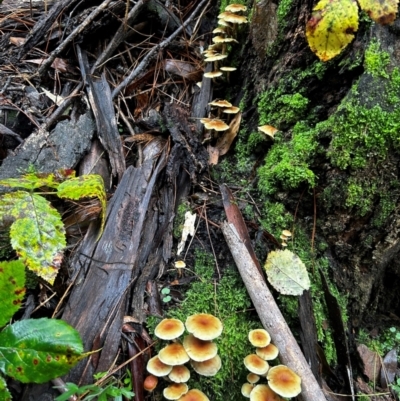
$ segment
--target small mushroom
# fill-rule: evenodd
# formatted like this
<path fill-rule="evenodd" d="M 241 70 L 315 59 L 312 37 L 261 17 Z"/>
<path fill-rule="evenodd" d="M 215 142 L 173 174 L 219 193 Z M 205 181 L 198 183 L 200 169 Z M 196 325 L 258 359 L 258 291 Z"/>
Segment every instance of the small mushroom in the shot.
<path fill-rule="evenodd" d="M 279 351 L 277 347 L 273 344 L 270 343 L 270 344 L 265 347 L 260 348 L 256 348 L 256 354 L 262 358 L 263 359 L 269 361 L 267 360 L 272 360 L 278 357 Z"/>
<path fill-rule="evenodd" d="M 258 131 L 262 132 L 263 133 L 273 139 L 274 139 L 274 136 L 278 131 L 279 130 L 274 127 L 269 125 L 265 125 L 258 127 Z"/>
<path fill-rule="evenodd" d="M 158 355 L 156 356 L 155 356 L 149 360 L 146 367 L 147 371 L 153 375 L 158 377 L 162 377 L 167 375 L 171 372 L 172 368 L 172 366 L 164 363 L 159 359 Z"/>
<path fill-rule="evenodd" d="M 193 334 L 195 337 L 205 341 L 212 340 L 216 338 L 221 335 L 223 328 L 221 321 L 216 317 L 212 315 L 203 313 L 194 315 L 188 317 L 185 323 L 186 328 L 188 332 Z"/>
<path fill-rule="evenodd" d="M 220 20 L 221 22 L 221 20 L 235 24 L 239 24 L 248 23 L 248 21 L 246 17 L 245 16 L 241 16 L 231 12 L 225 12 L 219 15 L 224 15 Z"/>
<path fill-rule="evenodd" d="M 225 12 L 226 11 L 230 12 L 235 13 L 248 10 L 246 9 L 248 8 L 244 5 L 240 4 L 230 4 L 225 8 Z"/>
<path fill-rule="evenodd" d="M 241 393 L 244 397 L 249 398 L 250 398 L 250 395 L 254 387 L 252 384 L 248 383 L 244 383 L 241 388 Z"/>
<path fill-rule="evenodd" d="M 276 393 L 283 397 L 287 398 L 291 398 L 297 396 L 301 391 L 301 379 L 298 375 L 285 365 L 278 365 L 271 368 L 268 373 L 267 378 L 270 388 Z"/>
<path fill-rule="evenodd" d="M 223 75 L 222 71 L 210 71 L 212 72 L 207 72 L 202 75 L 206 78 L 215 78 Z"/>
<path fill-rule="evenodd" d="M 209 105 L 217 107 L 232 107 L 232 104 L 226 100 L 213 100 L 212 102 L 208 103 Z"/>
<path fill-rule="evenodd" d="M 292 237 L 292 233 L 288 230 L 283 230 L 282 233 L 282 235 L 288 238 Z"/>
<path fill-rule="evenodd" d="M 190 359 L 181 343 L 177 342 L 176 343 L 172 343 L 160 350 L 158 356 L 161 361 L 166 364 L 173 366 L 177 365 L 181 365 L 189 361 Z"/>
<path fill-rule="evenodd" d="M 155 389 L 158 383 L 158 378 L 155 376 L 151 374 L 146 377 L 143 383 L 143 386 L 146 391 L 151 392 Z"/>
<path fill-rule="evenodd" d="M 190 363 L 193 368 L 198 374 L 209 377 L 211 376 L 215 376 L 218 372 L 220 369 L 222 365 L 221 360 L 218 354 L 216 356 L 208 360 L 200 362 L 194 361 L 192 360 Z"/>
<path fill-rule="evenodd" d="M 205 128 L 208 129 L 218 131 L 224 131 L 228 129 L 229 129 L 229 125 L 228 125 L 223 121 L 219 119 L 212 119 L 211 121 L 204 123 Z"/>
<path fill-rule="evenodd" d="M 205 62 L 213 62 L 221 60 L 226 58 L 229 56 L 226 54 L 220 54 L 218 53 L 204 59 Z"/>
<path fill-rule="evenodd" d="M 188 334 L 190 335 L 184 337 L 183 346 L 189 356 L 193 361 L 200 362 L 208 360 L 216 356 L 218 351 L 217 345 L 211 341 L 204 341 L 197 338 L 192 334 Z"/>
<path fill-rule="evenodd" d="M 196 389 L 191 389 L 184 395 L 178 400 L 181 401 L 210 401 L 208 397 L 201 391 Z"/>
<path fill-rule="evenodd" d="M 250 395 L 250 401 L 283 401 L 283 399 L 277 394 L 267 385 L 263 384 L 260 384 L 255 386 Z"/>
<path fill-rule="evenodd" d="M 167 387 L 163 390 L 163 394 L 166 399 L 169 400 L 176 400 L 180 398 L 180 397 L 188 392 L 188 386 L 184 383 L 172 383 Z"/>
<path fill-rule="evenodd" d="M 223 66 L 225 67 L 220 67 L 221 72 L 222 71 L 229 72 L 237 70 L 237 68 L 235 67 Z"/>
<path fill-rule="evenodd" d="M 249 371 L 258 375 L 262 375 L 266 374 L 269 368 L 269 364 L 264 360 L 257 355 L 255 354 L 250 354 L 244 358 L 244 364 Z"/>
<path fill-rule="evenodd" d="M 235 39 L 230 37 L 215 36 L 212 40 L 213 43 L 229 43 L 234 42 L 238 43 L 239 42 Z"/>
<path fill-rule="evenodd" d="M 216 28 L 211 32 L 215 34 L 219 33 L 226 34 L 226 30 L 225 27 L 220 26 Z"/>
<path fill-rule="evenodd" d="M 257 383 L 260 379 L 260 376 L 256 374 L 252 373 L 249 373 L 247 376 L 247 381 L 252 384 L 253 384 Z"/>
<path fill-rule="evenodd" d="M 177 319 L 163 319 L 156 327 L 154 332 L 155 336 L 163 340 L 172 340 L 177 338 L 182 335 L 185 329 L 183 322 Z"/>
<path fill-rule="evenodd" d="M 240 108 L 235 106 L 233 106 L 223 109 L 223 113 L 232 114 L 237 114 L 240 110 Z"/>
<path fill-rule="evenodd" d="M 250 342 L 253 346 L 258 347 L 260 348 L 265 347 L 270 343 L 271 339 L 270 335 L 269 334 L 266 330 L 262 329 L 256 329 L 250 331 L 248 337 Z"/>
<path fill-rule="evenodd" d="M 189 380 L 190 376 L 190 370 L 184 365 L 177 365 L 172 367 L 172 369 L 168 376 L 168 377 L 172 382 L 179 383 L 185 383 Z"/>

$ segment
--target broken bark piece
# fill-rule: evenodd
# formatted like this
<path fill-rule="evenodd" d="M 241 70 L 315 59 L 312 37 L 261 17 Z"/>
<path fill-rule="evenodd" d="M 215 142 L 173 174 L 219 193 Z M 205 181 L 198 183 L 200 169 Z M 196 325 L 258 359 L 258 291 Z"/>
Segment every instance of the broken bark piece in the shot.
<path fill-rule="evenodd" d="M 223 233 L 247 290 L 253 302 L 255 308 L 263 325 L 269 332 L 273 342 L 278 348 L 280 352 L 280 360 L 300 376 L 302 380 L 302 391 L 297 398 L 307 401 L 324 401 L 326 399 L 288 326 L 256 265 L 251 257 L 247 248 L 232 224 L 225 222 L 221 227 Z"/>

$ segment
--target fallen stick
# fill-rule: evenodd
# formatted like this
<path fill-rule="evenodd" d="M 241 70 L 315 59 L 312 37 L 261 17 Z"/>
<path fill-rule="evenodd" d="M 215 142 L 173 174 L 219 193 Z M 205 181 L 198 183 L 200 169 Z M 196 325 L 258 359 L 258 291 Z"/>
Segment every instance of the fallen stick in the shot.
<path fill-rule="evenodd" d="M 270 334 L 272 341 L 278 348 L 280 353 L 279 358 L 281 362 L 289 367 L 301 377 L 302 381 L 302 391 L 298 398 L 304 401 L 327 401 L 299 347 L 265 282 L 264 279 L 258 270 L 247 249 L 232 223 L 224 222 L 221 227 L 223 233 L 244 283 L 251 298 L 262 324 Z"/>

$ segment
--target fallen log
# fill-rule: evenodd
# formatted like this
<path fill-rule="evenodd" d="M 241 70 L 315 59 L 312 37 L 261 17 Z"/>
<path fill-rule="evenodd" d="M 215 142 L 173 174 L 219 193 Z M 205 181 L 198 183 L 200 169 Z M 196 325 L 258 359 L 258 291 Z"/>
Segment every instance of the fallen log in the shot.
<path fill-rule="evenodd" d="M 252 259 L 246 246 L 240 237 L 233 224 L 224 221 L 221 227 L 223 233 L 244 283 L 261 321 L 266 330 L 270 333 L 272 341 L 278 348 L 280 352 L 279 357 L 282 363 L 286 365 L 298 374 L 302 380 L 302 391 L 298 398 L 304 401 L 325 401 L 326 399 L 313 374 L 300 348 L 290 330 L 263 278 Z"/>

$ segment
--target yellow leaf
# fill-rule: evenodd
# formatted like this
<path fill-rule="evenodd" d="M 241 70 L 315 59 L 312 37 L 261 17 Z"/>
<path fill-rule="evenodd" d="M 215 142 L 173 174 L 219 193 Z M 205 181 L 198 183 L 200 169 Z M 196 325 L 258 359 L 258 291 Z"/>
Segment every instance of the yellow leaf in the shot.
<path fill-rule="evenodd" d="M 398 0 L 359 0 L 359 4 L 361 8 L 368 14 L 370 18 L 381 25 L 385 25 L 392 24 L 395 20 L 398 9 Z"/>
<path fill-rule="evenodd" d="M 312 51 L 323 61 L 328 61 L 340 53 L 354 38 L 354 34 L 358 28 L 358 9 L 356 0 L 322 0 L 314 7 L 311 19 L 307 22 L 306 29 L 306 35 L 308 43 Z"/>

